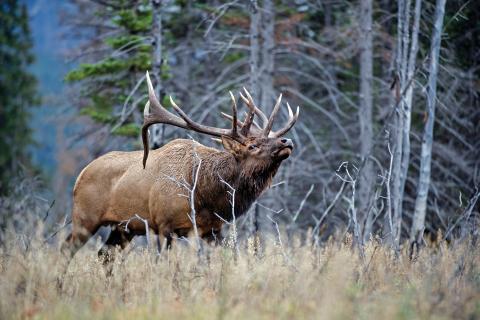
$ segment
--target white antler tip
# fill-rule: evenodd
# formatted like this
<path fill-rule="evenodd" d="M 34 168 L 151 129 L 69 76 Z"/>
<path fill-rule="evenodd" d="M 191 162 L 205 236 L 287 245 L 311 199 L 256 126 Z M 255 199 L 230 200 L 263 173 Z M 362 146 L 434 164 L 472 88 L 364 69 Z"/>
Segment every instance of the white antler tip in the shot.
<path fill-rule="evenodd" d="M 249 101 L 240 91 L 240 96 L 243 101 L 248 105 Z"/>
<path fill-rule="evenodd" d="M 150 72 L 146 71 L 146 79 L 149 92 L 149 94 L 155 96 L 155 94 L 153 86 L 150 78 L 149 73 Z"/>
<path fill-rule="evenodd" d="M 289 118 L 293 117 L 293 112 L 288 102 L 287 101 L 287 105 Z"/>
<path fill-rule="evenodd" d="M 252 97 L 248 90 L 244 87 L 243 88 L 249 100 L 251 100 L 253 103 L 253 98 Z"/>
<path fill-rule="evenodd" d="M 232 119 L 232 116 L 229 115 L 223 112 L 221 112 L 221 115 L 228 119 Z"/>
<path fill-rule="evenodd" d="M 145 117 L 149 115 L 150 111 L 149 112 L 150 106 L 150 101 L 147 101 L 147 102 L 144 109 L 144 115 Z"/>
<path fill-rule="evenodd" d="M 175 102 L 174 101 L 172 97 L 173 96 L 169 96 L 170 103 L 171 103 L 174 108 L 179 108 Z"/>

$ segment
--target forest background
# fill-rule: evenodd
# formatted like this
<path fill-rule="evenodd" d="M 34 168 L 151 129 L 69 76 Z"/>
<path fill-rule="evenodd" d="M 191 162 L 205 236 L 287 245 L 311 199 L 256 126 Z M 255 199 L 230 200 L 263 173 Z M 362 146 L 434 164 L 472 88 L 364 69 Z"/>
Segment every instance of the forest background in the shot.
<path fill-rule="evenodd" d="M 292 105 L 301 105 L 301 118 L 291 135 L 298 149 L 278 174 L 273 187 L 253 207 L 246 219 L 257 220 L 269 231 L 273 225 L 266 217 L 269 209 L 279 212 L 275 219 L 293 228 L 312 229 L 324 240 L 339 230 L 353 232 L 357 242 L 362 243 L 377 234 L 397 247 L 405 239 L 421 238 L 423 230 L 435 237 L 439 231 L 446 237 L 468 225 L 471 232 L 478 222 L 478 207 L 471 203 L 478 198 L 480 112 L 478 106 L 479 76 L 479 6 L 473 1 L 384 1 L 173 1 L 73 1 L 53 3 L 49 1 L 6 1 L 2 7 L 3 31 L 2 130 L 1 193 L 10 197 L 21 196 L 25 178 L 35 175 L 46 206 L 52 205 L 49 221 L 56 223 L 65 220 L 71 206 L 71 187 L 80 170 L 93 159 L 111 150 L 132 150 L 141 148 L 139 133 L 146 96 L 145 71 L 151 70 L 158 93 L 167 109 L 171 94 L 193 119 L 216 125 L 224 124 L 219 111 L 228 111 L 228 90 L 236 92 L 247 86 L 258 104 L 268 111 L 280 91 Z M 159 126 L 150 132 L 154 149 L 176 137 L 184 137 L 188 134 L 173 127 Z M 193 134 L 194 138 L 208 145 L 215 145 L 208 138 Z M 15 215 L 11 213 L 2 216 L 3 227 Z"/>
<path fill-rule="evenodd" d="M 162 0 L 5 0 L 0 5 L 0 315 L 6 318 L 167 318 L 171 316 L 233 318 L 287 318 L 398 318 L 480 318 L 480 203 L 480 6 L 478 1 L 446 0 L 289 0 Z M 296 146 L 293 154 L 281 167 L 271 187 L 234 226 L 226 226 L 227 241 L 218 247 L 205 246 L 202 256 L 191 250 L 188 239 L 160 253 L 140 240 L 115 263 L 113 276 L 106 275 L 94 252 L 108 231 L 104 229 L 71 264 L 60 291 L 56 285 L 62 260 L 58 248 L 71 224 L 72 187 L 79 172 L 93 159 L 111 150 L 141 150 L 140 130 L 147 96 L 145 72 L 149 70 L 162 105 L 170 109 L 170 95 L 193 120 L 220 127 L 228 126 L 221 113 L 230 111 L 228 90 L 236 93 L 246 87 L 264 110 L 270 112 L 279 93 L 293 106 L 300 106 L 300 118 L 288 135 Z M 150 130 L 151 147 L 156 148 L 177 137 L 192 138 L 208 146 L 222 148 L 207 137 L 170 126 L 156 126 Z M 288 115 L 284 105 L 279 115 L 280 124 Z M 260 243 L 251 240 L 259 235 Z"/>

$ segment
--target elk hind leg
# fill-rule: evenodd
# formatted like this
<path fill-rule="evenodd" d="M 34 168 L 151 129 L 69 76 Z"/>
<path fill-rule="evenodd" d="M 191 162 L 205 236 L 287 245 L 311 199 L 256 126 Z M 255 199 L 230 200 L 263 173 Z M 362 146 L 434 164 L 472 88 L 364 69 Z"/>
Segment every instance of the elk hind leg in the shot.
<path fill-rule="evenodd" d="M 217 245 L 221 245 L 223 240 L 224 239 L 222 235 L 221 230 L 213 229 L 210 230 L 210 231 L 203 234 L 202 234 L 201 238 L 207 242 L 208 243 L 217 246 Z"/>
<path fill-rule="evenodd" d="M 89 227 L 78 227 L 74 225 L 73 229 L 70 235 L 68 235 L 61 247 L 61 251 L 63 255 L 68 259 L 68 263 L 82 246 L 95 234 L 99 227 L 98 225 L 93 225 Z"/>
<path fill-rule="evenodd" d="M 89 228 L 81 228 L 74 225 L 72 232 L 66 238 L 61 247 L 61 255 L 65 258 L 62 265 L 61 263 L 61 269 L 59 275 L 57 279 L 57 289 L 61 290 L 68 267 L 70 263 L 74 256 L 78 251 L 91 237 L 98 230 L 99 226 L 93 225 Z"/>
<path fill-rule="evenodd" d="M 109 236 L 106 242 L 98 252 L 98 256 L 102 261 L 105 266 L 110 266 L 111 268 L 111 264 L 115 258 L 115 248 L 118 247 L 123 250 L 129 243 L 132 239 L 134 235 L 125 231 L 121 230 L 117 227 L 113 227 Z"/>

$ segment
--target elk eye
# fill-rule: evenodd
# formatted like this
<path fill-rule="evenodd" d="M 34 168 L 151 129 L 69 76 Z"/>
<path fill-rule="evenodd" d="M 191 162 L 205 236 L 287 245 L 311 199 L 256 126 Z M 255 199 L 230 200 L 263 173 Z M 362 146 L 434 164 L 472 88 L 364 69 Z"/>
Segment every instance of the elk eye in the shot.
<path fill-rule="evenodd" d="M 253 150 L 257 148 L 258 147 L 254 144 L 250 145 L 248 148 L 249 150 Z"/>

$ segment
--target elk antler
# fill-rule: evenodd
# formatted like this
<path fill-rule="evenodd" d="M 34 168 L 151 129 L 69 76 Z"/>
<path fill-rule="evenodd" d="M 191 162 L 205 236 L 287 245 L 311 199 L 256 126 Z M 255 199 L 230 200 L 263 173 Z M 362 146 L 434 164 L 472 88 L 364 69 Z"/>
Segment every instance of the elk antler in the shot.
<path fill-rule="evenodd" d="M 275 117 L 278 112 L 279 108 L 281 104 L 282 96 L 281 92 L 280 94 L 275 105 L 269 118 L 266 124 L 263 132 L 263 136 L 268 137 L 269 134 L 273 126 L 273 122 Z"/>
<path fill-rule="evenodd" d="M 227 136 L 241 143 L 245 143 L 245 137 L 237 133 L 237 109 L 235 101 L 232 106 L 233 115 L 232 120 L 232 128 L 230 129 L 219 128 L 202 125 L 190 119 L 181 108 L 176 105 L 171 96 L 169 97 L 174 110 L 178 113 L 180 117 L 177 116 L 168 111 L 161 105 L 156 96 L 147 70 L 146 77 L 149 93 L 149 101 L 146 103 L 144 111 L 144 123 L 142 129 L 142 138 L 144 149 L 143 166 L 145 167 L 149 152 L 148 133 L 148 128 L 152 125 L 158 123 L 170 124 L 182 128 L 218 137 Z"/>
<path fill-rule="evenodd" d="M 248 108 L 254 112 L 261 118 L 263 123 L 265 124 L 267 121 L 268 120 L 266 116 L 255 104 L 253 99 L 251 95 L 245 87 L 243 89 L 248 99 L 246 98 L 240 93 L 240 95 L 242 99 L 246 104 Z"/>
<path fill-rule="evenodd" d="M 287 133 L 293 126 L 298 119 L 299 111 L 299 106 L 294 115 L 288 103 L 287 104 L 289 114 L 289 118 L 286 125 L 281 129 L 275 132 L 271 132 L 275 116 L 279 112 L 282 96 L 281 93 L 269 118 L 256 106 L 250 93 L 244 88 L 245 96 L 240 92 L 240 96 L 249 109 L 243 122 L 238 120 L 237 111 L 237 106 L 235 98 L 230 91 L 230 96 L 232 100 L 232 116 L 222 113 L 223 116 L 232 121 L 232 127 L 229 129 L 206 126 L 198 123 L 189 118 L 187 114 L 176 104 L 170 95 L 170 101 L 174 110 L 179 116 L 173 114 L 165 109 L 158 100 L 155 93 L 147 70 L 146 77 L 148 88 L 149 101 L 146 103 L 144 111 L 144 123 L 142 129 L 142 138 L 144 149 L 143 166 L 145 167 L 149 152 L 148 129 L 151 125 L 158 123 L 170 124 L 185 129 L 218 137 L 227 136 L 243 144 L 248 136 L 279 137 Z M 263 125 L 259 126 L 254 120 L 255 114 L 262 120 Z M 251 128 L 253 123 L 255 128 Z"/>
<path fill-rule="evenodd" d="M 232 135 L 236 136 L 237 134 L 237 124 L 238 126 L 237 119 L 237 106 L 235 98 L 231 91 L 229 91 L 230 96 L 232 100 L 232 127 L 231 132 L 232 130 Z"/>
<path fill-rule="evenodd" d="M 252 135 L 256 135 L 256 136 L 260 135 L 257 133 L 260 132 L 263 130 L 255 120 L 253 122 L 253 126 L 255 127 L 255 131 L 252 130 L 252 128 L 250 128 L 250 132 L 249 136 Z M 227 113 L 221 112 L 221 115 L 225 118 L 231 121 L 233 120 L 233 117 Z M 242 128 L 244 127 L 244 122 L 237 120 L 237 127 L 241 129 Z M 245 113 L 245 119 L 248 115 L 248 113 Z"/>
<path fill-rule="evenodd" d="M 293 126 L 296 122 L 298 118 L 300 109 L 298 105 L 295 114 L 293 114 L 293 112 L 290 106 L 287 101 L 287 103 L 288 111 L 289 115 L 287 123 L 284 127 L 277 131 L 269 133 L 269 137 L 278 137 L 282 136 L 288 132 Z"/>
<path fill-rule="evenodd" d="M 256 106 L 249 92 L 243 87 L 245 93 L 247 97 L 243 96 L 240 92 L 240 96 L 250 110 L 250 113 L 255 113 L 262 119 L 263 125 L 261 134 L 266 137 L 279 137 L 287 133 L 293 126 L 297 120 L 299 115 L 299 108 L 298 106 L 295 114 L 294 115 L 289 104 L 287 103 L 288 110 L 289 116 L 287 123 L 283 128 L 275 132 L 271 132 L 275 116 L 278 112 L 279 108 L 281 104 L 282 94 L 280 94 L 275 105 L 273 110 L 269 118 Z M 254 124 L 258 127 L 260 126 Z"/>

